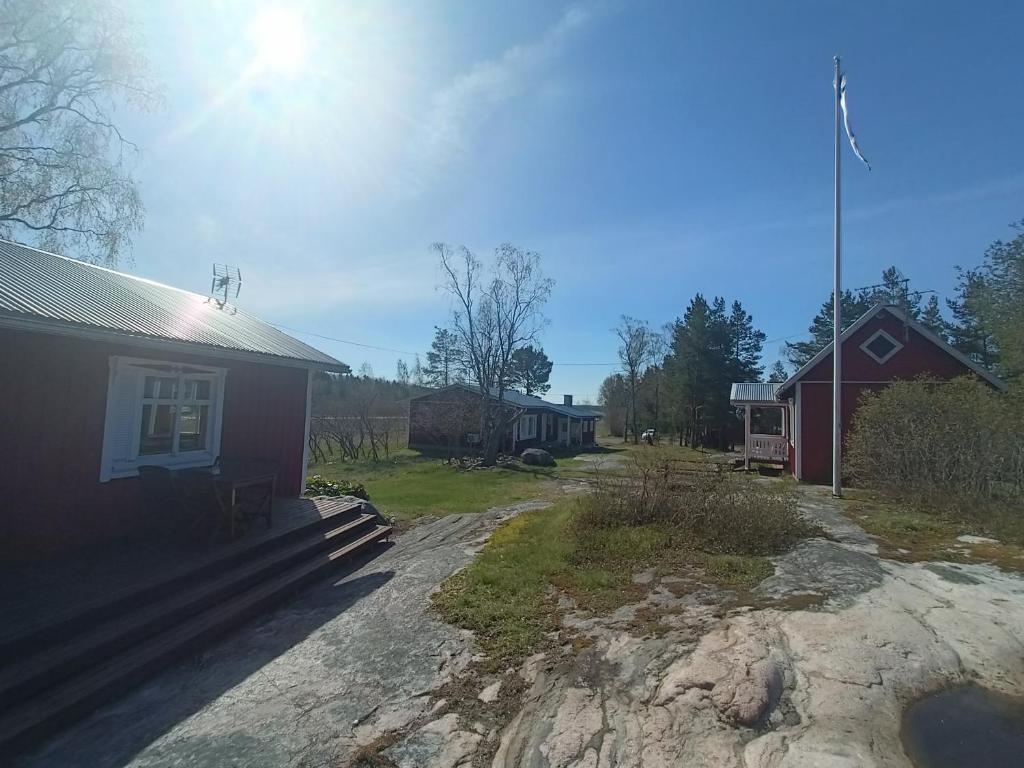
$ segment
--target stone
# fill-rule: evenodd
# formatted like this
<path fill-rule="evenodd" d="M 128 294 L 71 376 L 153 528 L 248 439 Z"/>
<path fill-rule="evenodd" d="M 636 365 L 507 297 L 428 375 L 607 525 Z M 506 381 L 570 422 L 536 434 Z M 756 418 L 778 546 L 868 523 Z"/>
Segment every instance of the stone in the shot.
<path fill-rule="evenodd" d="M 478 699 L 482 702 L 488 704 L 492 703 L 498 699 L 502 685 L 502 680 L 498 680 L 493 683 L 485 687 L 478 695 Z"/>
<path fill-rule="evenodd" d="M 957 537 L 957 541 L 968 544 L 974 544 L 978 545 L 983 544 L 997 544 L 1000 542 L 996 539 L 987 537 L 972 535 L 962 535 Z"/>
<path fill-rule="evenodd" d="M 458 768 L 471 766 L 474 755 L 483 737 L 475 732 L 461 729 L 458 715 L 450 713 L 437 720 L 428 723 L 403 740 L 385 750 L 382 754 L 391 760 L 400 768 Z"/>
<path fill-rule="evenodd" d="M 555 466 L 555 461 L 552 455 L 548 452 L 542 449 L 536 448 L 528 448 L 523 451 L 520 457 L 524 464 L 539 466 Z"/>

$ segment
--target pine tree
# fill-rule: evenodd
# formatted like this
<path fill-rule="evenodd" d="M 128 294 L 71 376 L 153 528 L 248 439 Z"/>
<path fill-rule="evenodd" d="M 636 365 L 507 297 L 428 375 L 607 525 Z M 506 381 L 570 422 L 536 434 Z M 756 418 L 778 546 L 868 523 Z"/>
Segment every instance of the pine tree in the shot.
<path fill-rule="evenodd" d="M 833 341 L 833 298 L 831 293 L 829 299 L 823 303 L 818 313 L 813 319 L 808 331 L 812 337 L 810 341 L 785 343 L 785 354 L 791 364 L 798 369 L 804 365 L 820 351 Z M 851 291 L 847 290 L 842 293 L 841 305 L 842 313 L 842 331 L 847 328 L 874 305 L 874 294 L 863 295 L 859 294 L 855 296 Z"/>
<path fill-rule="evenodd" d="M 788 378 L 788 373 L 784 363 L 780 360 L 776 360 L 769 373 L 768 382 L 777 383 L 785 382 Z"/>
<path fill-rule="evenodd" d="M 1024 377 L 1024 220 L 1011 225 L 1018 233 L 1009 241 L 996 240 L 985 252 L 983 262 L 977 273 L 982 278 L 969 288 L 966 302 L 971 311 L 980 319 L 999 351 L 998 366 L 1004 376 L 1011 378 Z"/>
<path fill-rule="evenodd" d="M 698 293 L 691 302 L 683 316 L 670 326 L 670 351 L 664 363 L 670 396 L 682 440 L 684 433 L 692 446 L 709 443 L 721 448 L 726 447 L 735 413 L 729 403 L 729 390 L 731 382 L 757 380 L 763 373 L 760 360 L 765 334 L 754 328 L 751 316 L 735 301 L 729 310 L 724 299 L 718 296 L 710 304 Z"/>
<path fill-rule="evenodd" d="M 937 296 L 932 294 L 918 318 L 918 322 L 944 340 L 948 341 L 947 330 L 947 325 L 941 313 L 940 307 Z"/>
<path fill-rule="evenodd" d="M 999 361 L 998 349 L 991 333 L 976 310 L 976 302 L 971 298 L 983 295 L 985 290 L 984 279 L 976 270 L 958 270 L 957 298 L 945 300 L 953 318 L 946 326 L 948 338 L 953 347 L 987 369 L 992 369 Z"/>
<path fill-rule="evenodd" d="M 526 346 L 514 351 L 512 357 L 510 385 L 528 395 L 542 395 L 548 392 L 550 388 L 549 379 L 553 365 L 542 349 L 531 346 Z"/>
<path fill-rule="evenodd" d="M 462 376 L 459 361 L 457 340 L 455 334 L 445 328 L 435 327 L 435 336 L 430 350 L 426 354 L 427 364 L 423 369 L 422 377 L 424 385 L 440 388 L 462 380 Z"/>
<path fill-rule="evenodd" d="M 843 290 L 841 301 L 843 331 L 879 302 L 892 304 L 902 309 L 913 319 L 920 318 L 921 312 L 921 295 L 909 292 L 909 285 L 903 273 L 895 265 L 883 270 L 881 285 L 862 289 L 855 293 L 849 290 Z M 833 294 L 823 304 L 808 329 L 811 340 L 785 344 L 785 354 L 791 364 L 798 369 L 833 341 Z"/>

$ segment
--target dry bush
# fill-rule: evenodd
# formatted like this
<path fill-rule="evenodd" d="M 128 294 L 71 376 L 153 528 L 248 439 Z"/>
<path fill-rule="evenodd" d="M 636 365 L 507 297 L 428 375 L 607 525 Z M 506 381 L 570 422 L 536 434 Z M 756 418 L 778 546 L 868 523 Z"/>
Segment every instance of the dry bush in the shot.
<path fill-rule="evenodd" d="M 607 540 L 605 536 L 591 536 L 591 532 L 617 528 L 654 527 L 668 534 L 680 544 L 707 552 L 752 555 L 776 554 L 785 551 L 799 539 L 819 532 L 799 514 L 792 492 L 781 483 L 766 482 L 715 470 L 711 464 L 684 467 L 670 459 L 637 457 L 626 476 L 599 477 L 596 492 L 583 500 L 573 523 L 577 537 L 584 546 L 589 538 Z"/>
<path fill-rule="evenodd" d="M 876 393 L 866 394 L 859 404 L 846 445 L 846 467 L 855 483 L 886 492 L 924 507 L 975 515 L 981 506 L 1020 502 L 1024 497 L 1024 407 L 1020 393 L 1003 394 L 974 379 L 965 377 L 951 382 L 922 379 L 896 383 Z"/>

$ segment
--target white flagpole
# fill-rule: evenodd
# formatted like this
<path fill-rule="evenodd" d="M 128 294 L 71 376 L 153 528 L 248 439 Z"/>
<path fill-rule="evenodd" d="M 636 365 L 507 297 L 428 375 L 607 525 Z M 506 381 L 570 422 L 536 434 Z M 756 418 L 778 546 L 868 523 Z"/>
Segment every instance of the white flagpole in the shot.
<path fill-rule="evenodd" d="M 841 413 L 841 353 L 840 340 L 842 324 L 841 299 L 841 247 L 840 243 L 841 225 L 841 146 L 840 69 L 840 59 L 837 55 L 834 59 L 835 81 L 835 102 L 834 211 L 834 278 L 833 301 L 834 305 L 833 368 L 833 486 L 832 491 L 834 496 L 838 497 L 842 495 L 841 480 L 841 444 L 842 436 Z"/>

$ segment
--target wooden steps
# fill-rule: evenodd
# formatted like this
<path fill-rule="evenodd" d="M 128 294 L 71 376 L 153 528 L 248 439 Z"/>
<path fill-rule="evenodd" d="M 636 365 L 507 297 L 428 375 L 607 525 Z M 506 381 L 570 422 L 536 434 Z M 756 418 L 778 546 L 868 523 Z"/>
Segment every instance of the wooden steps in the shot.
<path fill-rule="evenodd" d="M 5 753 L 28 745 L 119 694 L 174 659 L 235 628 L 266 607 L 319 576 L 338 563 L 363 553 L 391 535 L 391 526 L 381 525 L 378 516 L 364 513 L 359 504 L 340 507 L 318 520 L 244 546 L 234 545 L 205 560 L 128 589 L 2 642 L 4 652 L 0 659 L 0 747 Z"/>

